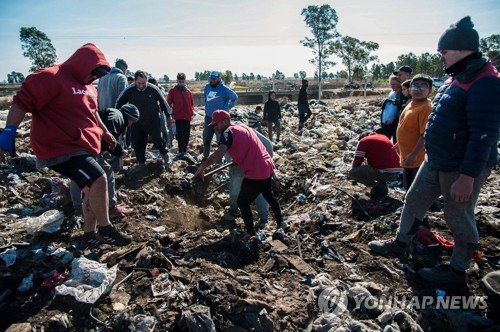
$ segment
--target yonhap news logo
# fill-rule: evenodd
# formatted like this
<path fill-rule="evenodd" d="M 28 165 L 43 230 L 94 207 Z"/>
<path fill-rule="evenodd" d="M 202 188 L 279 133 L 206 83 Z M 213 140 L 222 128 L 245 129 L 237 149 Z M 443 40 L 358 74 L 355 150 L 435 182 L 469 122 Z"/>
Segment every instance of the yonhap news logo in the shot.
<path fill-rule="evenodd" d="M 477 297 L 479 296 L 394 296 L 388 296 L 382 295 L 378 297 L 374 296 L 357 296 L 353 297 L 355 310 L 363 308 L 371 310 L 381 306 L 388 306 L 393 310 L 401 310 L 408 309 L 423 310 L 427 308 L 445 309 L 478 310 L 482 310 L 487 308 L 487 296 Z"/>
<path fill-rule="evenodd" d="M 348 302 L 347 291 L 344 287 L 340 286 L 338 287 L 327 287 L 319 294 L 318 299 L 318 306 L 321 311 L 325 313 L 330 312 L 337 316 L 341 315 L 347 308 Z"/>

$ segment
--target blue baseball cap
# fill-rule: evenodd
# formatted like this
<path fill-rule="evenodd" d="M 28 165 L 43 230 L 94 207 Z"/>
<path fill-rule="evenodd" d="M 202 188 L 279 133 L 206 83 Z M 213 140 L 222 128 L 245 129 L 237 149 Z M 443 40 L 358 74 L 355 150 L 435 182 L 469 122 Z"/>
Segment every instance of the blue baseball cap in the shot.
<path fill-rule="evenodd" d="M 209 78 L 214 79 L 220 78 L 221 76 L 220 77 L 220 72 L 216 71 L 212 71 L 209 76 Z"/>

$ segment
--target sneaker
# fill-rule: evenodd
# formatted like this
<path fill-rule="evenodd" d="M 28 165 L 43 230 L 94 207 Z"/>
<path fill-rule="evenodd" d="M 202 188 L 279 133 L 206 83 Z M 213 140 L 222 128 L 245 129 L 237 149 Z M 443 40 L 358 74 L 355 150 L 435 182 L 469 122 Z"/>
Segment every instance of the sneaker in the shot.
<path fill-rule="evenodd" d="M 84 249 L 85 249 L 89 247 L 95 247 L 99 246 L 102 242 L 97 238 L 97 233 L 95 232 L 85 232 L 82 237 L 81 244 L 81 248 Z"/>
<path fill-rule="evenodd" d="M 109 210 L 109 217 L 112 219 L 120 217 L 123 217 L 131 213 L 133 210 L 132 208 L 128 208 L 124 206 L 118 205 L 117 204 L 114 208 Z"/>
<path fill-rule="evenodd" d="M 289 225 L 284 221 L 282 222 L 278 225 L 278 229 L 283 229 L 281 230 L 285 231 L 289 229 Z"/>
<path fill-rule="evenodd" d="M 454 269 L 449 265 L 441 265 L 434 268 L 426 268 L 420 269 L 417 273 L 420 277 L 430 282 L 435 283 L 441 283 L 445 284 L 456 283 L 466 283 L 467 281 L 466 275 L 465 271 L 458 271 Z"/>
<path fill-rule="evenodd" d="M 258 225 L 257 224 L 257 228 L 262 229 L 264 229 L 268 227 L 268 221 L 266 220 L 261 219 Z"/>
<path fill-rule="evenodd" d="M 96 233 L 96 237 L 100 242 L 109 244 L 113 245 L 122 246 L 130 244 L 132 240 L 131 236 L 124 234 L 119 231 L 113 226 L 108 227 L 100 228 L 98 232 Z"/>
<path fill-rule="evenodd" d="M 236 215 L 228 211 L 226 211 L 222 217 L 223 220 L 230 221 L 235 221 L 239 216 L 240 218 L 240 215 Z"/>
<path fill-rule="evenodd" d="M 390 239 L 384 240 L 380 240 L 372 241 L 368 243 L 368 246 L 374 253 L 382 255 L 391 254 L 395 255 L 399 255 L 405 252 L 406 251 L 406 247 L 401 246 L 396 239 L 397 238 L 392 238 Z"/>
<path fill-rule="evenodd" d="M 176 161 L 183 159 L 185 154 L 183 153 L 177 153 L 174 158 L 173 160 Z"/>

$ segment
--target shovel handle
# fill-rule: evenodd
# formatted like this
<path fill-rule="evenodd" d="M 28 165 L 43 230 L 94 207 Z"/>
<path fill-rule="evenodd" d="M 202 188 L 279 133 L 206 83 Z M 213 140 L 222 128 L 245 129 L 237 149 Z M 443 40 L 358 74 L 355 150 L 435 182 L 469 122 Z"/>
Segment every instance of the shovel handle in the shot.
<path fill-rule="evenodd" d="M 232 161 L 219 167 L 204 174 L 204 176 L 208 176 L 216 173 L 228 167 L 233 165 L 233 163 Z"/>

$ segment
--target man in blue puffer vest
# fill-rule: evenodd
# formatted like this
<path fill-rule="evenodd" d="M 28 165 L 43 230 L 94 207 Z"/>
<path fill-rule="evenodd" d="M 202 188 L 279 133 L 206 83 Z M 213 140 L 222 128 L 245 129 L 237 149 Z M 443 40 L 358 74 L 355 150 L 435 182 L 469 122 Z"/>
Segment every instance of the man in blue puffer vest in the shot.
<path fill-rule="evenodd" d="M 427 158 L 420 168 L 414 182 L 408 191 L 401 216 L 401 222 L 395 238 L 384 241 L 373 241 L 368 244 L 372 251 L 379 254 L 398 254 L 402 253 L 422 222 L 424 215 L 435 199 L 443 194 L 444 200 L 444 215 L 448 226 L 452 232 L 455 244 L 449 265 L 421 269 L 417 274 L 425 280 L 438 283 L 466 283 L 466 271 L 469 267 L 479 238 L 474 215 L 474 211 L 480 190 L 497 160 L 497 143 L 499 138 L 500 120 L 500 76 L 496 68 L 479 51 L 479 36 L 469 16 L 465 17 L 447 29 L 439 39 L 438 48 L 446 73 L 451 76 L 439 90 L 433 102 L 433 109 L 430 115 L 424 136 Z"/>
<path fill-rule="evenodd" d="M 209 76 L 209 83 L 204 87 L 205 105 L 205 114 L 203 134 L 203 143 L 204 147 L 203 154 L 204 160 L 208 157 L 210 153 L 211 142 L 215 133 L 213 126 L 208 126 L 212 121 L 212 114 L 217 110 L 222 110 L 229 111 L 236 104 L 238 97 L 236 93 L 224 84 L 221 78 L 221 73 L 217 71 L 212 71 Z"/>

